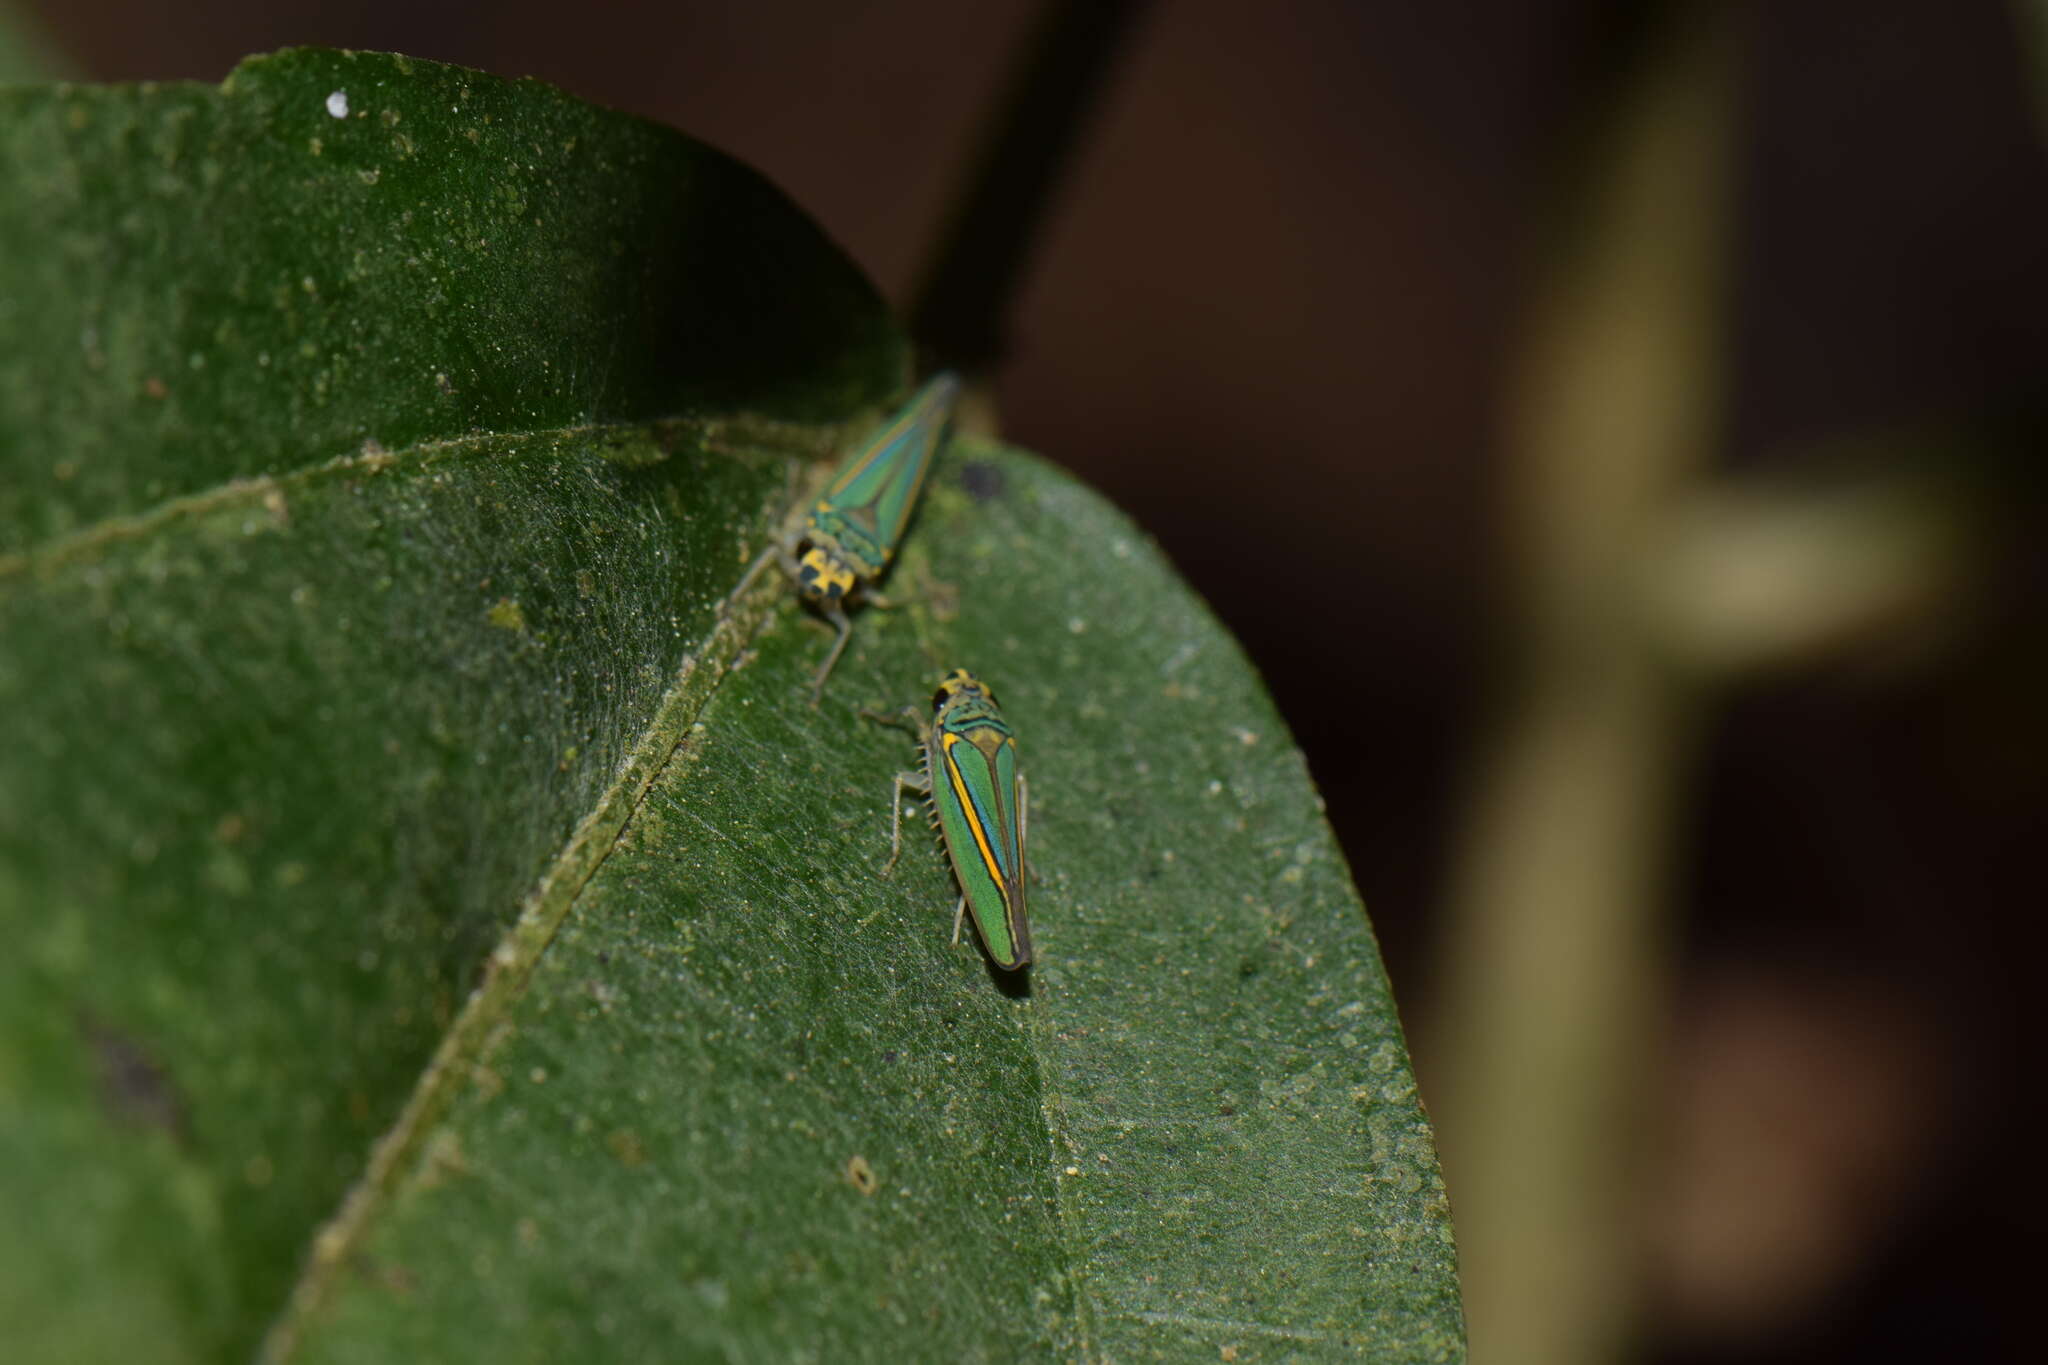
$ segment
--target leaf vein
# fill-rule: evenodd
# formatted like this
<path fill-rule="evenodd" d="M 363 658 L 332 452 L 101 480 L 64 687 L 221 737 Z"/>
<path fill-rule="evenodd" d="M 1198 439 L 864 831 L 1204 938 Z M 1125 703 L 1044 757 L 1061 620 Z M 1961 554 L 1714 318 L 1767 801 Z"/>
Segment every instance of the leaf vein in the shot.
<path fill-rule="evenodd" d="M 581 821 L 484 963 L 484 973 L 439 1044 L 393 1124 L 373 1145 L 365 1171 L 327 1223 L 313 1236 L 307 1262 L 258 1353 L 263 1362 L 289 1360 L 336 1285 L 351 1256 L 365 1244 L 378 1219 L 466 1080 L 474 1076 L 499 1024 L 520 995 L 540 957 L 620 838 L 651 788 L 680 755 L 686 762 L 694 748 L 690 731 L 742 648 L 770 611 L 781 587 L 775 592 L 757 592 L 718 619 L 699 651 L 689 656 L 608 789 Z"/>

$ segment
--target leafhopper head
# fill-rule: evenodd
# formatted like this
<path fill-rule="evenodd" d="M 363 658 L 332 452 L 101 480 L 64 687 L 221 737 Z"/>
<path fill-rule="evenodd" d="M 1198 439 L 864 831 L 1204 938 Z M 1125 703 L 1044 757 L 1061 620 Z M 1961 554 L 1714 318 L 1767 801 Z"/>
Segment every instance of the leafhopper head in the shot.
<path fill-rule="evenodd" d="M 808 604 L 821 608 L 838 607 L 853 590 L 858 576 L 845 561 L 825 547 L 812 545 L 799 557 L 796 584 L 800 596 Z"/>
<path fill-rule="evenodd" d="M 964 669 L 955 669 L 942 680 L 933 698 L 934 711 L 942 709 L 951 701 L 962 696 L 980 696 L 992 704 L 998 704 L 992 690 L 979 679 Z"/>

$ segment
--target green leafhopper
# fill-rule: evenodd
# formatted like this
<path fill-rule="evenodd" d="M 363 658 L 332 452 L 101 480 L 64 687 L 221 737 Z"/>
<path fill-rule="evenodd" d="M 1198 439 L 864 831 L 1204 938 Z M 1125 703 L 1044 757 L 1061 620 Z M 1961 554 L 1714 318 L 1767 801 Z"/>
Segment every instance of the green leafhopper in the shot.
<path fill-rule="evenodd" d="M 960 391 L 958 377 L 949 372 L 935 375 L 888 424 L 847 461 L 815 504 L 800 532 L 770 545 L 750 567 L 733 595 L 736 600 L 770 562 L 777 565 L 794 583 L 802 600 L 837 629 L 836 640 L 813 681 L 811 704 L 817 706 L 824 685 L 850 637 L 847 603 L 856 595 L 886 607 L 871 588 L 888 569 L 914 509 L 934 455 L 943 440 Z"/>
<path fill-rule="evenodd" d="M 1028 820 L 1028 786 L 1018 767 L 1016 742 L 990 688 L 968 672 L 956 668 L 939 685 L 928 724 L 910 707 L 904 712 L 923 743 L 924 771 L 897 774 L 893 791 L 891 854 L 883 875 L 891 872 L 900 854 L 903 792 L 928 796 L 962 894 L 956 910 L 953 942 L 958 943 L 961 923 L 970 909 L 984 948 L 997 967 L 1012 971 L 1029 965 L 1032 955 L 1026 907 L 1025 839 Z"/>

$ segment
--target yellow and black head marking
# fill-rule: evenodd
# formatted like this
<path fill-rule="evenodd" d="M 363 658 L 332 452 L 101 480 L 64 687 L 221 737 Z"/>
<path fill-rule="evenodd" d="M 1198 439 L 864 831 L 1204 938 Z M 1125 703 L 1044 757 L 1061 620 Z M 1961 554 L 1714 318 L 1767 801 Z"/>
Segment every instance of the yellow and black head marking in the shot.
<path fill-rule="evenodd" d="M 813 545 L 799 557 L 796 579 L 799 594 L 806 603 L 819 608 L 836 608 L 852 593 L 857 581 L 857 574 L 844 560 L 822 547 Z"/>
<path fill-rule="evenodd" d="M 934 711 L 940 710 L 957 698 L 970 696 L 984 698 L 992 706 L 997 704 L 993 691 L 977 677 L 966 670 L 956 668 L 946 675 L 939 684 L 933 698 Z"/>

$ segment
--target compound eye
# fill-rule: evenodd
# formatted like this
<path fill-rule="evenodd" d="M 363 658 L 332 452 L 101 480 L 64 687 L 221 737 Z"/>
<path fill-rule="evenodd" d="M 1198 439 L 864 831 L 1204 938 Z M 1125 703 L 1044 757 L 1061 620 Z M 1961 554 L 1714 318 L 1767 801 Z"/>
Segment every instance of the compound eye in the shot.
<path fill-rule="evenodd" d="M 956 669 L 943 680 L 933 698 L 934 708 L 942 706 L 948 701 L 964 693 L 970 693 L 986 697 L 990 702 L 994 702 L 993 694 L 981 681 L 963 669 Z"/>

